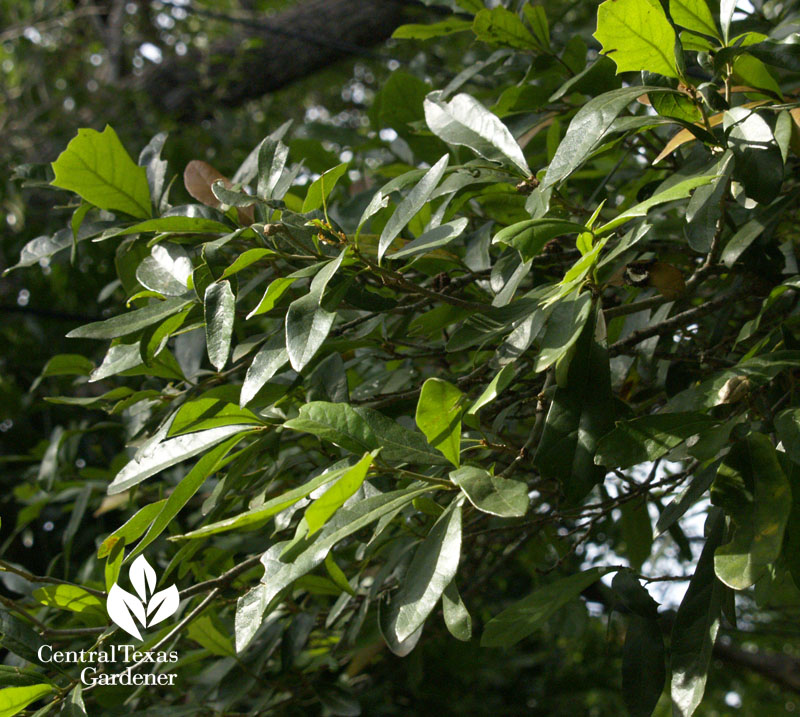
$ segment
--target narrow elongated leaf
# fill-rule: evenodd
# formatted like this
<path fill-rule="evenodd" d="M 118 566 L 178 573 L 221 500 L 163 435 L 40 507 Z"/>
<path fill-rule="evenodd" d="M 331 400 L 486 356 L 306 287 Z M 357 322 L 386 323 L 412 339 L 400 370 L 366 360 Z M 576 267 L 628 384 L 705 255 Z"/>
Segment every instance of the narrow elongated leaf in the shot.
<path fill-rule="evenodd" d="M 495 616 L 486 624 L 481 640 L 481 647 L 510 647 L 533 633 L 558 610 L 572 600 L 578 597 L 582 591 L 599 580 L 603 575 L 616 569 L 612 568 L 592 568 L 592 569 L 560 579 L 538 588 L 529 595 Z"/>
<path fill-rule="evenodd" d="M 529 504 L 528 490 L 526 484 L 520 481 L 508 479 L 493 475 L 483 469 L 471 466 L 466 466 L 450 473 L 449 477 L 455 484 L 459 486 L 473 505 L 483 512 L 502 517 L 522 517 L 527 511 Z"/>
<path fill-rule="evenodd" d="M 715 173 L 689 178 L 678 183 L 623 212 L 614 219 L 595 230 L 598 237 L 609 233 L 630 220 L 637 217 L 646 216 L 649 210 L 656 206 L 688 197 L 695 188 L 714 182 L 719 177 Z"/>
<path fill-rule="evenodd" d="M 344 162 L 333 168 L 326 171 L 309 186 L 301 211 L 305 213 L 319 209 L 335 187 L 341 177 L 344 175 L 348 168 L 350 162 Z"/>
<path fill-rule="evenodd" d="M 505 228 L 498 232 L 493 239 L 493 243 L 502 243 L 517 249 L 523 261 L 528 261 L 540 255 L 546 244 L 557 236 L 575 234 L 587 231 L 585 226 L 577 223 L 558 219 L 542 218 L 540 219 L 526 220 Z"/>
<path fill-rule="evenodd" d="M 152 216 L 150 192 L 145 168 L 136 165 L 121 143 L 114 130 L 108 124 L 102 133 L 89 129 L 79 129 L 77 135 L 52 165 L 55 176 L 52 182 L 53 186 L 73 191 L 91 204 L 102 209 L 120 211 L 137 218 L 147 218 Z"/>
<path fill-rule="evenodd" d="M 429 24 L 407 24 L 399 27 L 392 33 L 392 38 L 397 39 L 406 39 L 425 40 L 461 32 L 468 31 L 472 28 L 472 23 L 462 19 L 454 17 L 438 22 Z"/>
<path fill-rule="evenodd" d="M 148 306 L 98 322 L 87 324 L 71 331 L 67 334 L 67 338 L 112 339 L 134 333 L 154 324 L 180 311 L 192 302 L 188 300 L 175 297 L 160 301 L 152 301 Z"/>
<path fill-rule="evenodd" d="M 192 457 L 216 445 L 232 435 L 250 430 L 249 426 L 234 425 L 221 427 L 189 434 L 156 443 L 138 457 L 127 464 L 117 475 L 109 486 L 107 491 L 111 495 L 122 492 L 163 470 L 182 461 Z"/>
<path fill-rule="evenodd" d="M 323 563 L 329 551 L 341 540 L 381 518 L 412 502 L 416 497 L 431 490 L 430 485 L 422 488 L 409 488 L 378 495 L 365 499 L 349 509 L 340 510 L 323 528 L 309 547 L 298 555 L 291 563 L 280 559 L 288 543 L 282 541 L 270 547 L 262 556 L 261 561 L 265 568 L 259 588 L 246 594 L 238 603 L 235 621 L 236 649 L 239 653 L 246 647 L 260 625 L 267 607 L 278 594 L 296 580 Z"/>
<path fill-rule="evenodd" d="M 140 509 L 127 521 L 104 540 L 99 547 L 97 554 L 98 560 L 107 557 L 121 540 L 127 546 L 141 536 L 161 511 L 166 503 L 166 499 L 145 505 Z"/>
<path fill-rule="evenodd" d="M 234 274 L 240 271 L 263 259 L 271 256 L 275 256 L 275 252 L 269 249 L 259 248 L 247 250 L 242 254 L 229 266 L 225 270 L 219 279 L 225 279 Z"/>
<path fill-rule="evenodd" d="M 278 277 L 270 283 L 258 305 L 247 315 L 247 319 L 271 310 L 279 299 L 286 291 L 297 279 L 289 277 Z"/>
<path fill-rule="evenodd" d="M 76 585 L 49 585 L 32 591 L 34 599 L 44 605 L 79 613 L 87 612 L 96 615 L 105 615 L 105 607 L 102 601 L 95 595 Z"/>
<path fill-rule="evenodd" d="M 222 520 L 200 528 L 175 539 L 195 539 L 231 530 L 242 529 L 261 523 L 310 494 L 319 487 L 335 480 L 349 471 L 350 467 L 340 469 L 328 470 L 295 489 L 286 492 L 272 499 L 257 507 L 233 517 Z"/>
<path fill-rule="evenodd" d="M 575 115 L 548 168 L 543 184 L 544 189 L 560 182 L 582 165 L 607 134 L 611 131 L 614 121 L 628 105 L 645 93 L 672 92 L 667 88 L 646 86 L 642 87 L 625 87 L 607 92 L 587 102 Z"/>
<path fill-rule="evenodd" d="M 255 396 L 258 392 L 289 360 L 286 344 L 282 331 L 272 337 L 257 353 L 247 371 L 240 395 L 240 407 L 246 406 Z"/>
<path fill-rule="evenodd" d="M 417 549 L 399 591 L 392 597 L 386 628 L 398 642 L 404 641 L 420 628 L 439 600 L 443 592 L 455 576 L 460 558 L 461 542 L 461 500 L 455 499 L 436 522 L 428 535 Z"/>
<path fill-rule="evenodd" d="M 563 298 L 555 304 L 546 321 L 544 332 L 539 342 L 539 352 L 535 359 L 534 368 L 537 372 L 543 371 L 565 356 L 581 335 L 584 326 L 589 317 L 592 306 L 591 298 L 588 292 L 581 293 L 575 292 L 571 296 Z"/>
<path fill-rule="evenodd" d="M 688 412 L 680 413 L 661 413 L 617 423 L 615 429 L 599 440 L 595 461 L 608 466 L 626 468 L 648 461 L 656 460 L 689 438 L 714 426 L 719 422 L 705 414 Z"/>
<path fill-rule="evenodd" d="M 714 574 L 714 552 L 722 541 L 724 532 L 724 519 L 720 510 L 709 514 L 707 529 L 708 537 L 688 589 L 677 612 L 671 635 L 671 692 L 674 714 L 678 717 L 691 717 L 702 699 L 713 648 L 718 631 L 723 587 Z"/>
<path fill-rule="evenodd" d="M 308 526 L 308 532 L 311 536 L 324 525 L 328 520 L 362 485 L 373 460 L 373 454 L 366 453 L 359 462 L 345 473 L 306 509 L 304 516 Z"/>
<path fill-rule="evenodd" d="M 419 181 L 396 209 L 382 231 L 378 245 L 378 261 L 380 262 L 385 253 L 394 240 L 408 223 L 421 209 L 430 198 L 434 190 L 441 180 L 447 168 L 449 160 L 449 155 L 443 155 Z"/>
<path fill-rule="evenodd" d="M 327 337 L 336 316 L 335 312 L 327 311 L 321 304 L 327 284 L 337 271 L 347 252 L 346 247 L 337 258 L 327 263 L 313 278 L 308 295 L 296 300 L 290 305 L 286 315 L 286 349 L 290 363 L 295 371 L 300 372 L 314 356 Z"/>
<path fill-rule="evenodd" d="M 741 590 L 752 585 L 764 574 L 767 565 L 774 562 L 780 554 L 785 527 L 791 510 L 791 489 L 770 440 L 764 434 L 752 433 L 732 448 L 721 465 L 711 489 L 711 502 L 721 507 L 730 515 L 733 535 L 730 542 L 717 549 L 714 560 L 714 566 L 718 578 L 732 589 Z"/>
<path fill-rule="evenodd" d="M 28 625 L 6 611 L 1 611 L 0 616 L 0 645 L 9 651 L 35 665 L 39 665 L 38 651 L 45 644 L 40 636 Z"/>
<path fill-rule="evenodd" d="M 0 717 L 12 717 L 19 714 L 23 710 L 31 703 L 51 693 L 54 688 L 49 684 L 41 683 L 20 687 L 11 687 L 0 690 Z"/>
<path fill-rule="evenodd" d="M 228 280 L 209 285 L 205 292 L 204 307 L 206 330 L 206 342 L 209 359 L 217 371 L 221 371 L 227 362 L 232 338 L 235 314 L 235 298 Z"/>
<path fill-rule="evenodd" d="M 312 402 L 301 406 L 299 416 L 284 423 L 284 428 L 311 433 L 359 455 L 381 448 L 381 459 L 394 462 L 443 465 L 448 463 L 447 459 L 429 445 L 422 435 L 409 430 L 375 410 L 364 407 L 356 407 L 342 403 Z"/>
<path fill-rule="evenodd" d="M 614 402 L 611 387 L 608 353 L 605 344 L 605 330 L 602 326 L 600 341 L 596 337 L 596 320 L 603 320 L 598 308 L 595 317 L 588 320 L 575 346 L 575 352 L 569 365 L 565 386 L 557 388 L 547 414 L 544 429 L 533 461 L 545 476 L 556 478 L 561 484 L 568 502 L 573 503 L 584 497 L 605 475 L 606 469 L 593 461 L 598 440 L 613 427 Z"/>
<path fill-rule="evenodd" d="M 451 580 L 443 592 L 442 597 L 443 616 L 448 630 L 452 636 L 461 641 L 469 641 L 472 636 L 472 622 L 471 617 L 460 595 L 456 585 L 455 580 Z"/>
<path fill-rule="evenodd" d="M 463 412 L 462 403 L 463 393 L 453 385 L 440 379 L 432 378 L 425 381 L 421 390 L 416 410 L 416 424 L 425 435 L 429 443 L 443 453 L 457 468 L 460 464 L 461 416 Z"/>
<path fill-rule="evenodd" d="M 389 259 L 396 259 L 426 253 L 447 245 L 463 233 L 467 226 L 468 219 L 460 218 L 429 230 L 407 244 L 401 249 L 388 256 Z"/>
<path fill-rule="evenodd" d="M 445 102 L 441 91 L 434 91 L 427 96 L 424 103 L 425 118 L 428 126 L 433 133 L 448 144 L 466 146 L 486 159 L 504 161 L 514 167 L 526 177 L 532 175 L 521 148 L 511 133 L 498 117 L 469 95 L 465 94 L 458 94 L 449 101 Z"/>
<path fill-rule="evenodd" d="M 502 368 L 487 386 L 481 394 L 468 409 L 468 414 L 473 415 L 477 414 L 480 409 L 493 401 L 502 392 L 506 389 L 513 379 L 516 371 L 513 364 L 508 364 Z"/>
<path fill-rule="evenodd" d="M 128 555 L 127 560 L 131 560 L 137 556 L 164 531 L 175 517 L 196 493 L 208 477 L 221 467 L 226 457 L 237 443 L 244 438 L 244 434 L 236 434 L 202 456 L 182 480 L 165 501 L 160 501 L 156 504 L 160 509 L 152 521 L 147 532 L 132 552 Z M 125 541 L 129 544 L 134 538 Z"/>
<path fill-rule="evenodd" d="M 649 71 L 669 77 L 679 77 L 675 55 L 676 35 L 658 0 L 607 0 L 598 7 L 597 31 L 593 35 L 603 45 L 603 52 L 617 64 L 617 73 L 628 71 Z"/>

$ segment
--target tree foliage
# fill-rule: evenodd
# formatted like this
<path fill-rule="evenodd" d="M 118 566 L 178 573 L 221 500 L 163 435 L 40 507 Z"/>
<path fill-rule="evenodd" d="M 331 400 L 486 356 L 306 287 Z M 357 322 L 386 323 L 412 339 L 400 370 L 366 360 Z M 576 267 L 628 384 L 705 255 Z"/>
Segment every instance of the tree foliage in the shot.
<path fill-rule="evenodd" d="M 65 227 L 27 242 L 14 269 L 101 253 L 117 272 L 97 299 L 96 320 L 72 329 L 70 352 L 51 356 L 31 390 L 66 416 L 28 455 L 17 455 L 15 538 L 52 506 L 62 544 L 39 576 L 12 559 L 3 561 L 2 643 L 13 655 L 0 674 L 0 715 L 38 705 L 71 713 L 257 714 L 324 712 L 394 714 L 413 707 L 468 713 L 691 715 L 737 691 L 749 714 L 783 702 L 746 670 L 752 667 L 783 688 L 797 690 L 792 646 L 780 640 L 800 604 L 800 404 L 793 385 L 800 363 L 795 222 L 800 111 L 793 94 L 800 53 L 790 31 L 795 4 L 756 3 L 749 14 L 697 0 L 606 0 L 597 9 L 593 38 L 554 32 L 546 9 L 529 3 L 487 8 L 475 0 L 457 0 L 439 21 L 400 27 L 395 36 L 404 42 L 478 42 L 483 58 L 438 87 L 407 71 L 396 71 L 374 99 L 368 128 L 347 152 L 322 163 L 326 146 L 292 145 L 289 123 L 275 127 L 228 177 L 200 157 L 175 168 L 162 157 L 172 139 L 160 132 L 132 156 L 112 129 L 81 129 L 41 177 L 70 205 Z M 118 581 L 158 608 L 176 583 L 180 605 L 174 618 L 149 623 L 140 649 L 179 653 L 178 662 L 135 669 L 176 673 L 176 685 L 149 689 L 81 683 L 78 667 L 40 662 L 43 641 L 91 651 L 130 641 L 104 611 Z M 510 667 L 529 679 L 515 696 L 494 689 Z M 404 658 L 414 702 L 407 702 L 394 655 Z M 737 646 L 742 635 L 758 646 L 762 669 Z M 712 655 L 741 670 L 726 676 L 714 673 Z M 608 630 L 586 610 L 611 615 Z"/>

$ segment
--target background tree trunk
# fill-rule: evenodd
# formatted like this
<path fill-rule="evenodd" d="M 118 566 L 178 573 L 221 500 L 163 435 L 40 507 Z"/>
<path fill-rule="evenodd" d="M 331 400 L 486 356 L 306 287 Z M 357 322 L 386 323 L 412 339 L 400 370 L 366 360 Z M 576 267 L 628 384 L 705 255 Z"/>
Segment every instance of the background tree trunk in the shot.
<path fill-rule="evenodd" d="M 211 47 L 207 53 L 191 52 L 185 56 L 169 58 L 136 82 L 163 110 L 186 120 L 199 118 L 208 114 L 215 105 L 237 106 L 287 85 L 348 55 L 363 54 L 374 56 L 367 48 L 388 38 L 396 27 L 407 21 L 407 8 L 414 3 L 401 0 L 310 0 L 257 23 L 242 21 L 244 33 Z"/>

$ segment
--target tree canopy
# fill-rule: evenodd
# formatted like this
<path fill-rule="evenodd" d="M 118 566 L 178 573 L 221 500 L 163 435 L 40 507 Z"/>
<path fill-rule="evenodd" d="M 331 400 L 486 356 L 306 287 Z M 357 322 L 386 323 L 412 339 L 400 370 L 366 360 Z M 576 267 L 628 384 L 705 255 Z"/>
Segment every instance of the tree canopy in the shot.
<path fill-rule="evenodd" d="M 16 168 L 3 194 L 16 259 L 7 258 L 4 295 L 17 294 L 3 331 L 3 540 L 0 552 L 0 714 L 409 714 L 763 715 L 795 710 L 800 683 L 800 432 L 797 219 L 800 48 L 797 3 L 617 0 L 599 3 L 369 2 L 348 17 L 341 2 L 162 3 L 78 5 L 50 18 L 35 3 L 2 38 L 12 142 L 3 151 Z M 47 78 L 24 73 L 45 55 L 72 100 L 41 101 Z M 99 20 L 98 45 L 85 49 L 72 22 L 85 15 Z M 279 69 L 287 52 L 297 61 L 286 73 L 241 83 L 260 61 Z M 336 16 L 352 33 L 324 35 Z M 24 124 L 39 107 L 45 129 Z"/>

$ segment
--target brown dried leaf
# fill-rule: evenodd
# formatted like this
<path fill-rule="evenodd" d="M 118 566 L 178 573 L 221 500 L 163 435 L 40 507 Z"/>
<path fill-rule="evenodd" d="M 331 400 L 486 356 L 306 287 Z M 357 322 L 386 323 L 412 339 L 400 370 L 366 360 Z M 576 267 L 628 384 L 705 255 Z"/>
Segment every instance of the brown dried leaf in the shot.
<path fill-rule="evenodd" d="M 214 182 L 221 180 L 226 189 L 233 185 L 230 180 L 209 164 L 200 160 L 192 160 L 187 165 L 184 172 L 184 183 L 187 191 L 193 198 L 210 207 L 219 208 L 221 203 L 213 193 L 211 188 Z M 248 226 L 254 222 L 254 209 L 252 205 L 247 207 L 237 208 L 238 218 L 241 225 Z"/>

